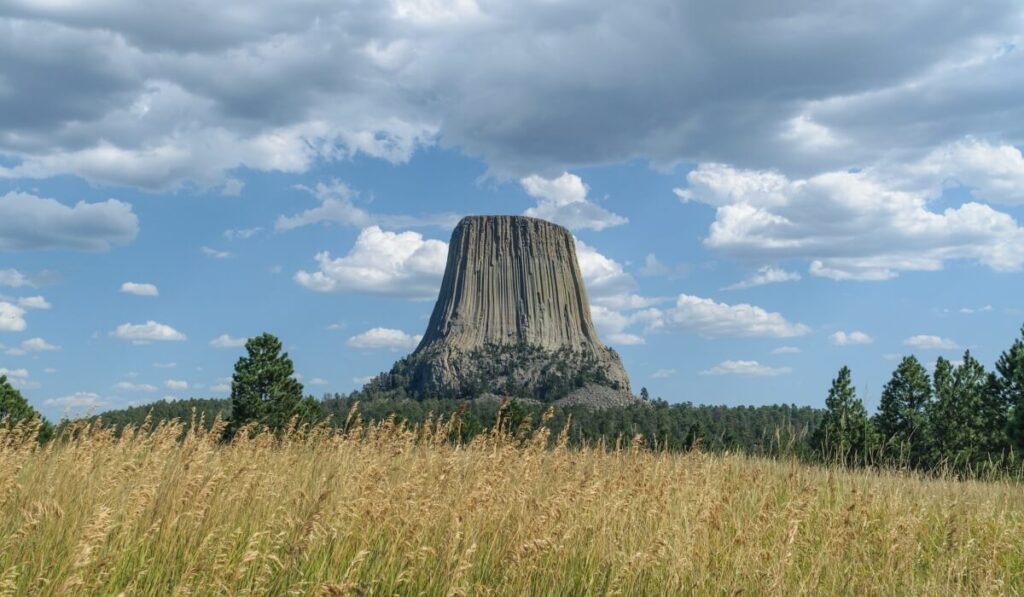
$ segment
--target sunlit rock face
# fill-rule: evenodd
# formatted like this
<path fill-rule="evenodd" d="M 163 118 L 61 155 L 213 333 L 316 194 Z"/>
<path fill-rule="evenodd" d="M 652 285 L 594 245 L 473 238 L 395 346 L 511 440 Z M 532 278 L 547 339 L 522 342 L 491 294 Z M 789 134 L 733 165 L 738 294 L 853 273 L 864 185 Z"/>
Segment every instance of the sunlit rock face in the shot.
<path fill-rule="evenodd" d="M 373 383 L 385 390 L 401 388 L 415 395 L 473 397 L 486 393 L 537 398 L 547 401 L 565 398 L 595 386 L 617 391 L 622 401 L 632 400 L 628 377 L 617 354 L 602 344 L 592 322 L 588 300 L 577 259 L 574 238 L 567 229 L 543 220 L 521 216 L 473 216 L 462 219 L 452 234 L 444 279 L 428 327 L 417 350 Z"/>

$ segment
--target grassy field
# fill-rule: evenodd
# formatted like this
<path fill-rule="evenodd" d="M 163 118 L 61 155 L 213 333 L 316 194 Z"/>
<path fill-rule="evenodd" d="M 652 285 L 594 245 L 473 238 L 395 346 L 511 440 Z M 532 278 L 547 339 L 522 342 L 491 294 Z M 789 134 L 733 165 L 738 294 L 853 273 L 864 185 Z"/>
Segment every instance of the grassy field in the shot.
<path fill-rule="evenodd" d="M 462 448 L 446 444 L 444 426 L 407 431 L 386 424 L 357 433 L 320 430 L 290 433 L 279 441 L 269 434 L 221 445 L 214 433 L 190 432 L 180 443 L 181 425 L 116 438 L 101 430 L 79 428 L 76 439 L 40 447 L 17 434 L 0 432 L 0 594 L 475 594 L 877 594 L 1024 593 L 1024 489 L 1014 484 L 928 480 L 897 473 L 853 472 L 733 455 L 653 453 L 628 444 L 619 450 L 553 448 L 543 436 L 520 442 L 506 432 L 494 432 Z"/>

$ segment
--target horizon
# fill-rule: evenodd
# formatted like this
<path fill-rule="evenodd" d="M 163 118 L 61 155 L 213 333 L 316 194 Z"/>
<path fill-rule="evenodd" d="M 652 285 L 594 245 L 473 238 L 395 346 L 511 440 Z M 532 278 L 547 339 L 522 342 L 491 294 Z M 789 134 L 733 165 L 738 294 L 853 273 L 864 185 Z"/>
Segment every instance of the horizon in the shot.
<path fill-rule="evenodd" d="M 1010 1 L 912 6 L 799 3 L 795 6 L 579 3 L 400 0 L 362 8 L 310 0 L 283 14 L 270 2 L 139 8 L 128 1 L 61 3 L 19 0 L 0 10 L 0 221 L 0 371 L 49 419 L 171 399 L 228 397 L 232 369 L 246 338 L 268 331 L 282 339 L 308 394 L 349 393 L 414 349 L 435 304 L 452 229 L 460 217 L 493 213 L 538 217 L 572 231 L 599 338 L 620 354 L 633 387 L 673 403 L 823 406 L 831 378 L 845 365 L 870 412 L 901 356 L 913 354 L 930 370 L 939 356 L 955 361 L 968 349 L 988 368 L 1021 332 L 1024 255 L 1024 51 L 1024 6 Z"/>

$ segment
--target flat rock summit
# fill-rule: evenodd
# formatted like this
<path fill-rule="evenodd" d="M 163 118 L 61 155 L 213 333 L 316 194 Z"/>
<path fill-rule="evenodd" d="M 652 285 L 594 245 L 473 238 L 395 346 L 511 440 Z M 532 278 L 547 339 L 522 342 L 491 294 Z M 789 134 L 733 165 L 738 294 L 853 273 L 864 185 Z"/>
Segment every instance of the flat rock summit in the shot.
<path fill-rule="evenodd" d="M 567 229 L 543 220 L 522 216 L 472 216 L 463 218 L 453 230 L 442 286 L 426 331 L 416 351 L 370 382 L 370 387 L 390 391 L 401 391 L 417 397 L 449 397 L 472 398 L 507 396 L 551 402 L 608 406 L 633 402 L 628 377 L 617 353 L 600 342 L 591 318 L 589 304 L 576 255 L 574 238 Z"/>

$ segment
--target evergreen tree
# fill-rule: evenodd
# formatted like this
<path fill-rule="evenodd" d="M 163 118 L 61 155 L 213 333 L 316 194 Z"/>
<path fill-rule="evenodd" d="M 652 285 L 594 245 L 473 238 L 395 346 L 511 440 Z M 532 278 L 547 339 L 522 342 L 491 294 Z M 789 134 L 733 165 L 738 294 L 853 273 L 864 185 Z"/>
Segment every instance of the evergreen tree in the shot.
<path fill-rule="evenodd" d="M 286 353 L 281 354 L 282 342 L 272 335 L 265 333 L 247 341 L 245 346 L 248 356 L 237 360 L 232 381 L 231 404 L 231 432 L 248 423 L 257 423 L 278 431 L 288 425 L 292 418 L 298 416 L 302 422 L 312 422 L 318 407 L 312 398 L 303 398 L 303 387 L 294 377 L 294 365 Z"/>
<path fill-rule="evenodd" d="M 1011 348 L 1001 354 L 995 365 L 996 374 L 994 389 L 997 393 L 1002 406 L 1008 410 L 1008 423 L 1007 434 L 1012 446 L 1020 453 L 1024 453 L 1024 325 L 1021 329 L 1021 336 L 1015 340 Z"/>
<path fill-rule="evenodd" d="M 20 392 L 10 383 L 5 375 L 0 375 L 0 424 L 16 424 L 37 419 L 42 423 L 39 439 L 44 440 L 49 438 L 52 432 L 52 427 L 25 399 Z"/>
<path fill-rule="evenodd" d="M 946 360 L 940 357 L 937 362 L 934 377 L 935 402 L 929 414 L 929 425 L 932 442 L 930 464 L 935 465 L 942 463 L 960 469 L 980 463 L 988 459 L 990 453 L 1004 444 L 1006 421 L 1005 411 L 998 406 L 998 397 L 994 391 L 994 378 L 986 373 L 982 364 L 966 351 L 961 364 L 955 368 Z"/>
<path fill-rule="evenodd" d="M 861 399 L 857 398 L 851 379 L 850 368 L 843 366 L 833 381 L 826 402 L 826 411 L 822 421 L 812 437 L 812 445 L 820 457 L 827 461 L 839 461 L 850 464 L 867 462 L 870 450 L 874 443 L 874 430 Z"/>
<path fill-rule="evenodd" d="M 911 464 L 917 464 L 925 457 L 927 450 L 926 428 L 927 424 L 927 410 L 932 394 L 928 372 L 913 355 L 902 360 L 883 390 L 878 413 L 875 418 L 875 425 L 887 457 L 904 459 Z"/>
<path fill-rule="evenodd" d="M 646 387 L 641 387 L 640 393 L 639 395 L 640 399 L 644 401 L 648 401 L 650 400 L 650 396 L 648 391 Z"/>

